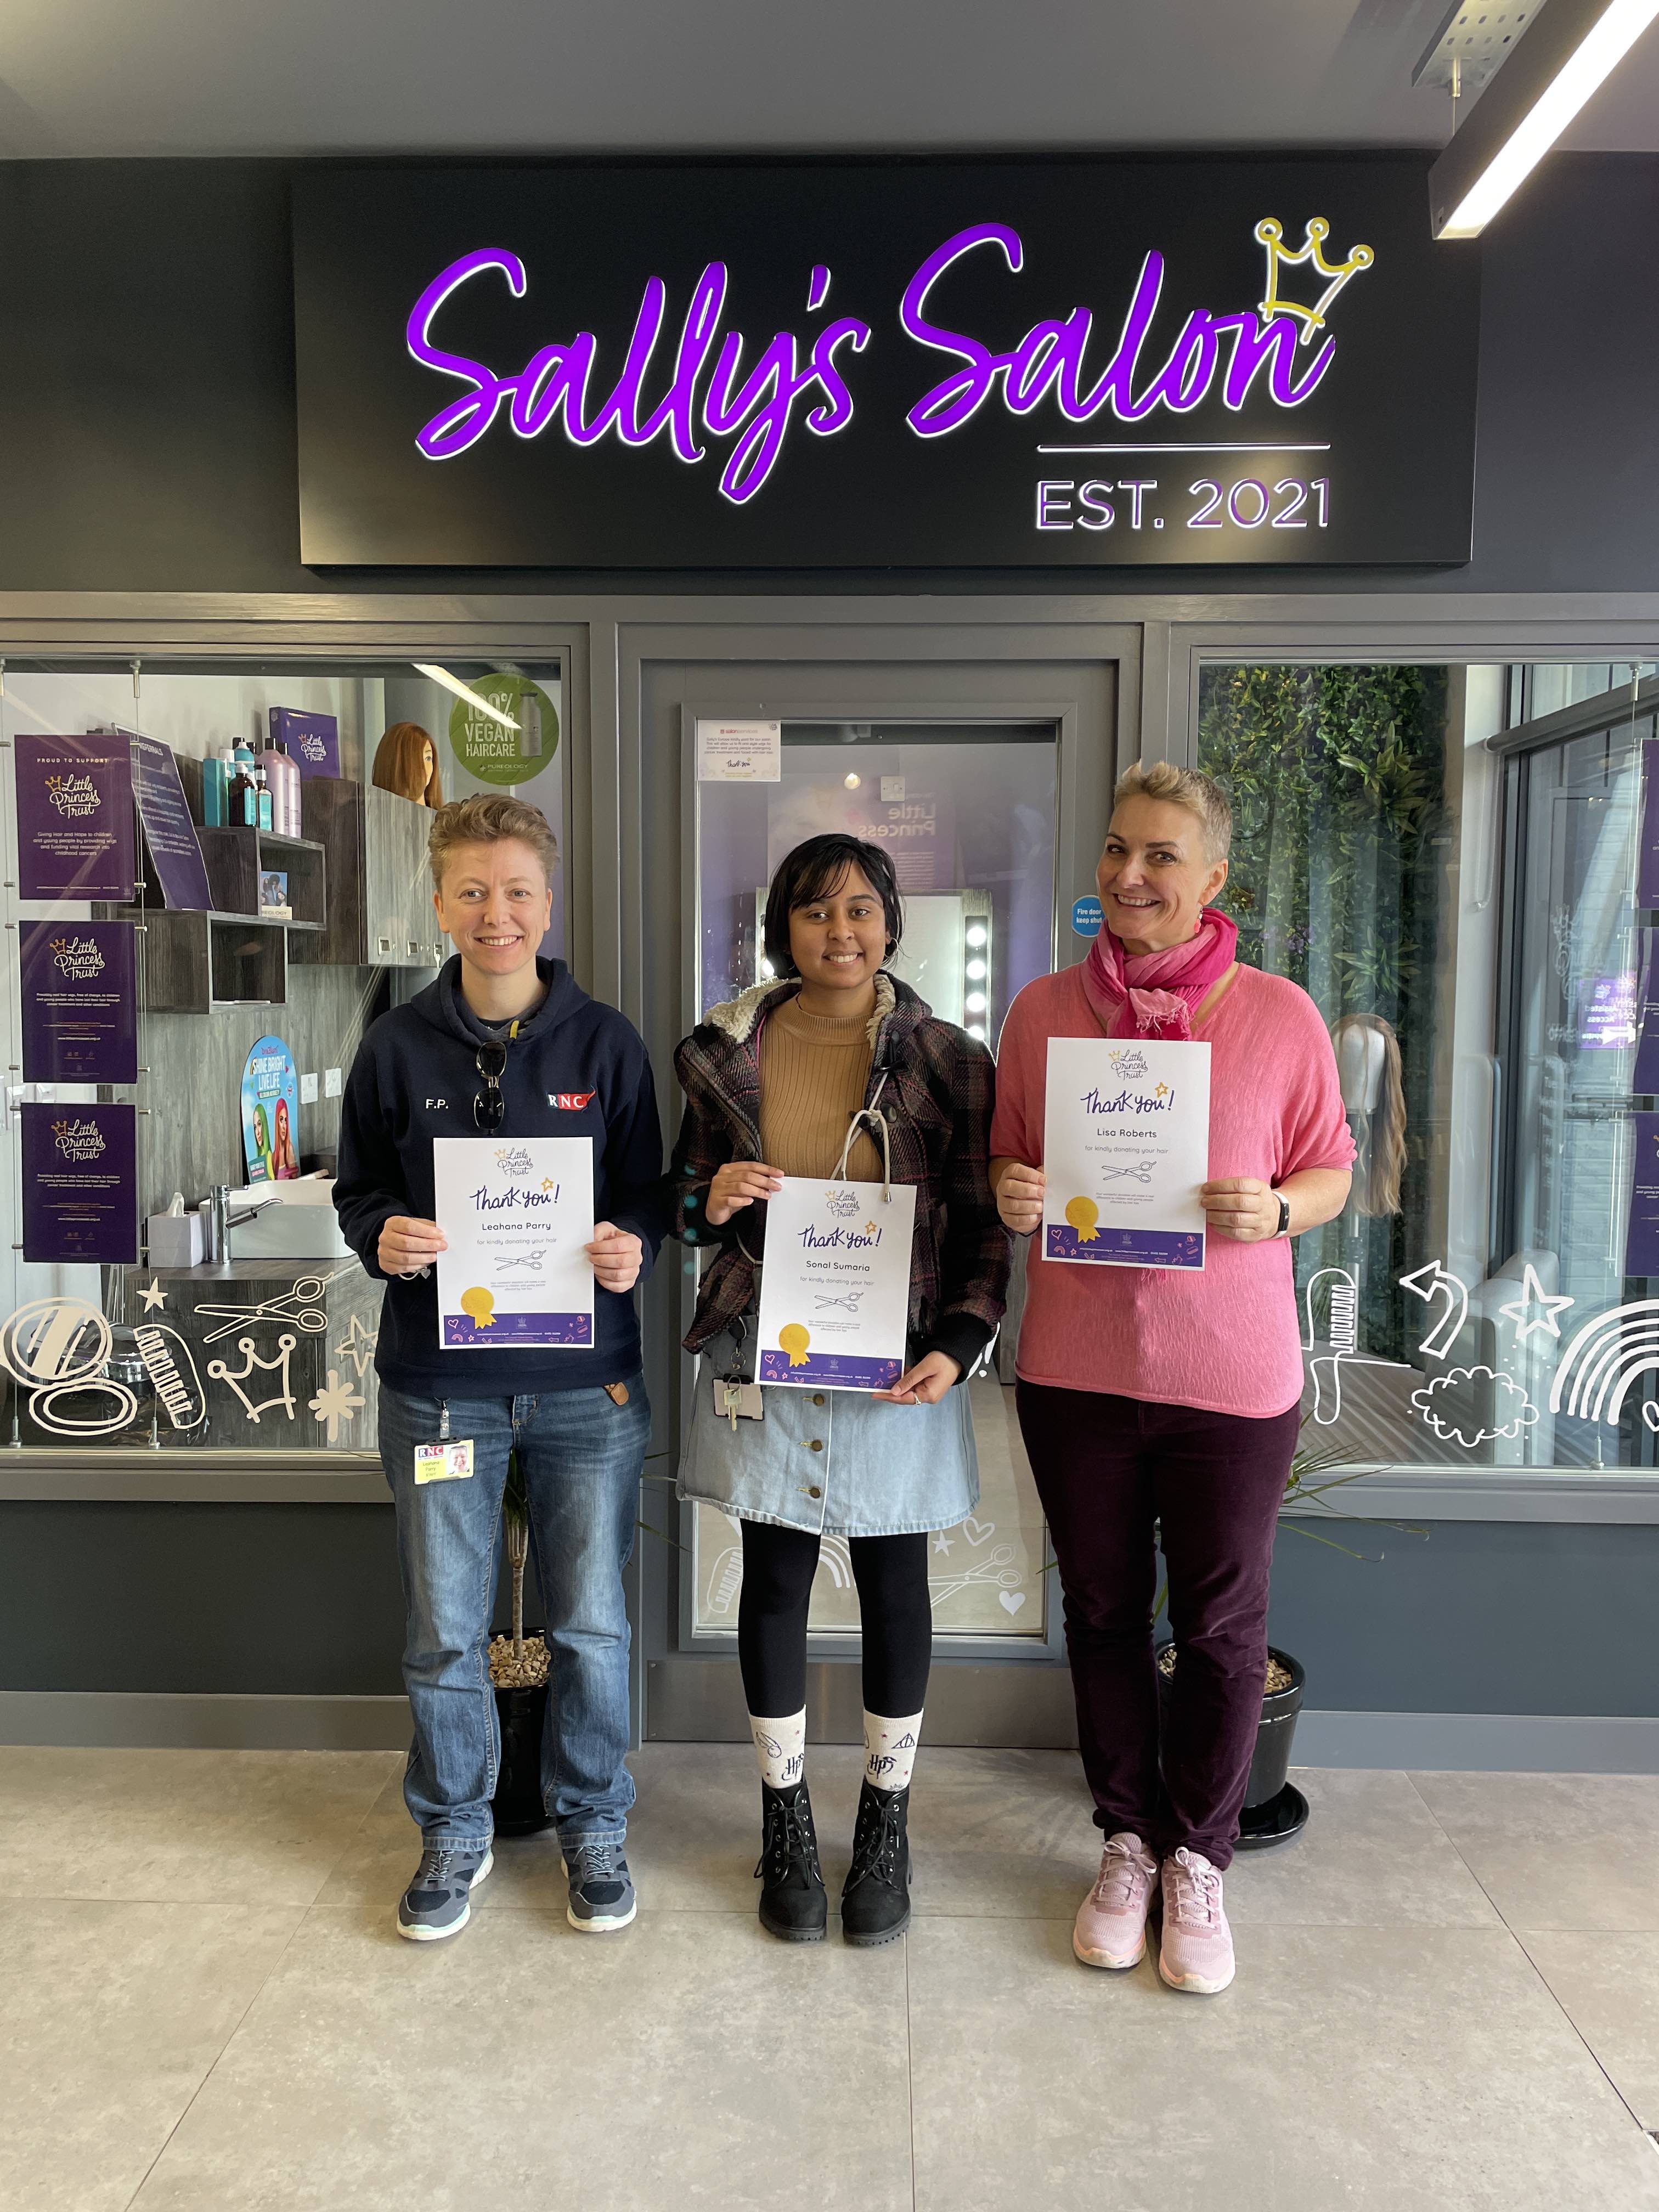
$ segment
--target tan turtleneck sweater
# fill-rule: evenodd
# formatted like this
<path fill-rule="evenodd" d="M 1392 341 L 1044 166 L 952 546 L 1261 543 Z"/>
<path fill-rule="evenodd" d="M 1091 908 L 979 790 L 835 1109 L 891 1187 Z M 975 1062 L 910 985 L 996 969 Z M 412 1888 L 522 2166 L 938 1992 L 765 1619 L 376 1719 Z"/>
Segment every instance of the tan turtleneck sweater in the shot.
<path fill-rule="evenodd" d="M 847 1019 L 811 1014 L 801 1010 L 798 998 L 790 998 L 768 1015 L 761 1041 L 761 1136 L 764 1161 L 785 1175 L 811 1177 L 829 1176 L 836 1168 L 851 1118 L 865 1103 L 872 1055 L 866 1017 Z M 861 1128 L 849 1152 L 848 1180 L 880 1181 L 883 1170 L 881 1151 L 866 1127 Z"/>

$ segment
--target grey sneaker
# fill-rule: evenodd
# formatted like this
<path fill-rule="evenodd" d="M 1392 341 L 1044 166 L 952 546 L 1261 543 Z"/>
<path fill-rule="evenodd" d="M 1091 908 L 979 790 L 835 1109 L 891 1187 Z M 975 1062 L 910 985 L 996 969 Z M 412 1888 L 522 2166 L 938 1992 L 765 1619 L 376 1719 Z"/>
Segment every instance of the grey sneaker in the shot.
<path fill-rule="evenodd" d="M 638 1905 L 620 1836 L 599 1836 L 574 1843 L 565 1854 L 564 1863 L 568 1880 L 568 1922 L 580 1932 L 610 1932 L 629 1925 L 635 1918 Z"/>
<path fill-rule="evenodd" d="M 397 1919 L 398 1934 L 417 1942 L 441 1940 L 461 1931 L 471 1917 L 471 1891 L 488 1876 L 493 1865 L 492 1848 L 486 1842 L 480 1851 L 453 1845 L 435 1845 L 424 1848 L 417 1871 L 399 1901 Z"/>

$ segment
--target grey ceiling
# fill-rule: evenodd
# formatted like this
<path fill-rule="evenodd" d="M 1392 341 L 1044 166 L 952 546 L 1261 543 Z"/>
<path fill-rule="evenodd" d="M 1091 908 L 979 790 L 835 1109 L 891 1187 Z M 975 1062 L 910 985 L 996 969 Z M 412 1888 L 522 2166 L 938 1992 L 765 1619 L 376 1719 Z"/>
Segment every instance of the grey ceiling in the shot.
<path fill-rule="evenodd" d="M 218 155 L 402 151 L 490 152 L 1282 146 L 1442 143 L 1449 128 L 1445 96 L 1411 88 L 1410 69 L 1443 14 L 1444 0 L 5 0 L 0 13 L 0 155 Z M 1651 30 L 1576 127 L 1570 144 L 1620 150 L 1659 149 L 1659 38 Z"/>

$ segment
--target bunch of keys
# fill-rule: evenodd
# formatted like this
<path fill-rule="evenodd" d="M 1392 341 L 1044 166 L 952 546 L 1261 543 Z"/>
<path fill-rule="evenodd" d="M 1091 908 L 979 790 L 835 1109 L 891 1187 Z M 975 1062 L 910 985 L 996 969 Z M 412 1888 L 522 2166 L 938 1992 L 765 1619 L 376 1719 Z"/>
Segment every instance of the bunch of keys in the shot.
<path fill-rule="evenodd" d="M 715 1378 L 716 1411 L 729 1419 L 734 1434 L 739 1419 L 763 1419 L 763 1402 L 760 1386 L 756 1383 Z"/>

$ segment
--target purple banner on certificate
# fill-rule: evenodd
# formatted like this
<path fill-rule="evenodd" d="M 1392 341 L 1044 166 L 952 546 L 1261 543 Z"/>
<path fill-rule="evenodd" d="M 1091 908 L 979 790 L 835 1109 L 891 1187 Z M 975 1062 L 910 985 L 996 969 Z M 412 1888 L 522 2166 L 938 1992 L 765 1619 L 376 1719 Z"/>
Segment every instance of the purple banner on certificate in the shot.
<path fill-rule="evenodd" d="M 135 736 L 131 740 L 135 756 L 137 804 L 149 855 L 167 908 L 204 912 L 213 905 L 204 860 L 172 750 L 160 740 Z"/>
<path fill-rule="evenodd" d="M 14 740 L 18 821 L 20 895 L 27 900 L 109 900 L 130 902 L 135 893 L 135 847 L 131 762 L 127 740 L 120 735 L 52 736 L 21 734 Z"/>
<path fill-rule="evenodd" d="M 1642 1112 L 1632 1115 L 1635 1154 L 1625 1259 L 1625 1273 L 1639 1277 L 1659 1277 L 1659 1113 Z"/>
<path fill-rule="evenodd" d="M 585 1313 L 560 1314 L 496 1310 L 489 1320 L 481 1322 L 470 1314 L 451 1314 L 445 1316 L 443 1343 L 446 1348 L 500 1348 L 506 1346 L 591 1346 L 593 1341 L 592 1315 Z"/>
<path fill-rule="evenodd" d="M 269 731 L 272 741 L 281 740 L 297 767 L 301 778 L 318 776 L 340 777 L 341 772 L 337 718 L 333 716 L 274 706 L 268 710 Z"/>
<path fill-rule="evenodd" d="M 1044 1257 L 1048 1259 L 1168 1267 L 1204 1268 L 1205 1239 L 1200 1234 L 1099 1228 L 1085 1239 L 1076 1227 L 1049 1224 L 1045 1232 Z"/>
<path fill-rule="evenodd" d="M 134 925 L 123 922 L 23 923 L 20 933 L 22 1020 L 21 1072 L 25 1081 L 130 1085 L 137 1081 Z"/>
<path fill-rule="evenodd" d="M 765 1384 L 865 1390 L 887 1389 L 899 1379 L 902 1364 L 896 1359 L 876 1359 L 831 1354 L 792 1354 L 781 1349 L 762 1351 L 757 1380 Z"/>
<path fill-rule="evenodd" d="M 27 1103 L 22 1106 L 23 1255 L 27 1262 L 136 1264 L 138 1258 L 138 1217 L 136 1168 L 136 1110 L 131 1105 Z"/>

